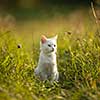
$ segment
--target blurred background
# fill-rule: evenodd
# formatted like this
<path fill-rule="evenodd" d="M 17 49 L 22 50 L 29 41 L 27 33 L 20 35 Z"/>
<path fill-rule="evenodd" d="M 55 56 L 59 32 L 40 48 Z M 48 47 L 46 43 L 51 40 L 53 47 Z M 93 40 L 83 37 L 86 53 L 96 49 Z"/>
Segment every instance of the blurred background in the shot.
<path fill-rule="evenodd" d="M 93 16 L 91 9 L 91 2 L 93 2 L 96 6 L 96 10 L 99 17 L 100 15 L 100 0 L 0 0 L 0 30 L 1 32 L 8 31 L 12 31 L 13 35 L 21 39 L 25 42 L 26 45 L 32 45 L 33 41 L 38 41 L 38 39 L 40 39 L 41 34 L 46 34 L 47 36 L 51 36 L 57 34 L 61 33 L 60 32 L 64 33 L 65 32 L 71 32 L 80 35 L 80 33 L 87 33 L 85 32 L 91 31 L 95 29 L 93 26 L 91 26 L 94 21 L 92 20 L 94 19 Z"/>

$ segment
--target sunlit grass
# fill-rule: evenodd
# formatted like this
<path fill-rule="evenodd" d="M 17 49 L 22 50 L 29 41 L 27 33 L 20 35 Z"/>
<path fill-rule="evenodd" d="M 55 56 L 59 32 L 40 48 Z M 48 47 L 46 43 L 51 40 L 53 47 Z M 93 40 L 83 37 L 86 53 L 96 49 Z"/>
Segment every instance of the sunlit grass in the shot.
<path fill-rule="evenodd" d="M 39 55 L 39 44 L 34 44 L 31 52 L 27 52 L 27 50 L 25 46 L 25 44 L 18 44 L 17 38 L 13 37 L 11 32 L 5 32 L 7 33 L 2 33 L 1 32 L 2 36 L 0 39 L 0 90 L 0 99 L 3 100 L 32 100 L 39 100 L 45 99 L 45 100 L 49 99 L 51 100 L 55 99 L 66 100 L 66 99 L 71 100 L 90 100 L 99 98 L 100 90 L 100 84 L 99 80 L 100 70 L 100 61 L 99 63 L 100 57 L 100 41 L 97 34 L 99 34 L 100 33 L 95 33 L 91 34 L 91 33 L 86 34 L 82 34 L 81 37 L 77 37 L 77 33 L 76 35 L 71 33 L 65 32 L 59 33 L 58 42 L 58 51 L 57 56 L 58 68 L 60 73 L 60 77 L 59 82 L 52 85 L 48 82 L 42 82 L 35 78 L 34 75 L 34 69 L 37 65 L 37 63 Z"/>
<path fill-rule="evenodd" d="M 97 32 L 97 28 L 94 20 L 92 14 L 91 16 L 91 11 L 82 10 L 78 10 L 65 16 L 63 15 L 56 15 L 53 17 L 49 19 L 41 20 L 34 20 L 22 22 L 18 22 L 15 30 L 9 29 L 12 31 L 8 31 L 7 27 L 2 27 L 2 31 L 0 31 L 0 100 L 67 100 L 98 100 L 100 97 L 100 42 L 100 34 L 98 30 Z M 42 34 L 44 34 L 48 37 L 55 36 L 53 35 L 58 34 L 58 46 L 57 59 L 58 69 L 60 73 L 59 83 L 50 84 L 49 81 L 43 82 L 42 82 L 34 76 L 34 69 L 37 65 L 39 56 L 40 48 L 39 50 L 40 39 Z M 88 12 L 87 15 L 86 14 L 85 16 L 86 12 Z"/>

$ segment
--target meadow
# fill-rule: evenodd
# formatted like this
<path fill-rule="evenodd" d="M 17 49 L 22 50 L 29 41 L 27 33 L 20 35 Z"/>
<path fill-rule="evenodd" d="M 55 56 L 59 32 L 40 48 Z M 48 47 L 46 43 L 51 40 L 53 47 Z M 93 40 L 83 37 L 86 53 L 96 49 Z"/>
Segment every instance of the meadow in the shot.
<path fill-rule="evenodd" d="M 70 14 L 70 16 L 66 18 L 66 16 L 60 16 L 58 20 L 63 19 L 58 24 L 57 20 L 58 21 L 55 16 L 53 17 L 53 21 L 54 23 L 52 24 L 51 20 L 45 21 L 42 18 L 41 24 L 38 25 L 37 21 L 35 25 L 34 24 L 30 23 L 30 27 L 31 26 L 34 25 L 35 29 L 34 31 L 33 38 L 30 37 L 32 36 L 28 34 L 24 35 L 29 37 L 24 40 L 19 38 L 22 35 L 18 34 L 17 33 L 17 37 L 12 30 L 0 31 L 0 100 L 99 100 L 100 96 L 100 31 L 90 10 L 88 14 L 84 16 L 83 15 L 87 12 L 89 11 L 85 10 L 82 16 L 79 10 L 78 9 L 78 13 Z M 48 37 L 55 36 L 53 35 L 58 34 L 58 45 L 57 60 L 58 68 L 60 75 L 59 82 L 55 82 L 52 84 L 48 81 L 43 82 L 34 76 L 34 70 L 37 65 L 40 51 L 39 48 L 39 43 L 41 36 L 42 32 Z M 27 30 L 31 30 L 33 29 L 28 28 L 28 22 L 27 25 L 23 27 L 25 28 L 23 29 L 27 28 L 26 32 L 27 34 Z M 20 31 L 21 33 L 21 30 L 19 30 L 19 24 L 16 33 Z M 41 26 L 45 23 L 45 27 Z M 70 20 L 66 19 L 70 18 Z M 37 31 L 37 29 L 41 29 L 39 30 Z"/>

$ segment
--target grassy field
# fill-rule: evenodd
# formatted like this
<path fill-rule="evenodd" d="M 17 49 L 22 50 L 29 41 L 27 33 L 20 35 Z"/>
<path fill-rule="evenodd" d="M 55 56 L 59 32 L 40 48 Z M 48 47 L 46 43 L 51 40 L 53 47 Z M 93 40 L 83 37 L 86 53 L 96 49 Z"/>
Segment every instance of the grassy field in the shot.
<path fill-rule="evenodd" d="M 51 85 L 48 81 L 42 82 L 36 78 L 35 79 L 34 73 L 34 69 L 37 65 L 38 60 L 39 56 L 39 43 L 40 35 L 44 32 L 43 28 L 42 23 L 46 21 L 44 21 L 40 24 L 36 26 L 41 30 L 37 31 L 33 31 L 41 34 L 33 34 L 33 40 L 31 40 L 32 45 L 31 50 L 28 50 L 29 47 L 24 43 L 28 42 L 26 37 L 26 42 L 23 41 L 25 40 L 20 40 L 19 34 L 16 38 L 13 31 L 4 31 L 6 32 L 1 31 L 0 34 L 0 100 L 99 100 L 100 96 L 100 35 L 99 31 L 96 27 L 95 21 L 93 19 L 93 15 L 90 17 L 83 18 L 81 14 L 79 13 L 82 11 L 78 11 L 78 13 L 75 12 L 75 14 L 71 14 L 66 18 L 71 18 L 70 20 L 66 20 L 65 16 L 59 18 L 59 19 L 63 19 L 63 24 L 61 20 L 60 26 L 56 19 L 52 21 L 56 23 L 52 24 L 50 19 L 45 25 L 46 26 L 47 25 L 48 27 L 52 26 L 50 29 L 46 27 L 47 28 L 44 27 L 45 30 L 46 28 L 46 32 L 55 32 L 52 34 L 44 34 L 48 36 L 53 36 L 56 32 L 58 35 L 58 48 L 57 57 L 58 69 L 60 73 L 60 78 L 58 83 L 55 82 L 55 83 Z M 77 14 L 82 17 L 81 18 L 77 16 Z M 27 24 L 23 29 L 27 28 Z M 31 34 L 28 39 L 30 40 Z M 34 24 L 30 24 L 31 27 Z M 74 17 L 70 17 L 73 16 L 74 15 Z M 84 15 L 87 16 L 89 15 Z"/>

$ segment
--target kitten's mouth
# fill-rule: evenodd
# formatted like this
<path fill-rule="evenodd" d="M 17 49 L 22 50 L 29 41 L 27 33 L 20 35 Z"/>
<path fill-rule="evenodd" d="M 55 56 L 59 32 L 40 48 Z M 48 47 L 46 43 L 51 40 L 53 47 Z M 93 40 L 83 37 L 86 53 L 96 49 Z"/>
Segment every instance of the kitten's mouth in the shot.
<path fill-rule="evenodd" d="M 54 50 L 54 48 L 52 48 L 51 52 L 55 51 Z"/>

